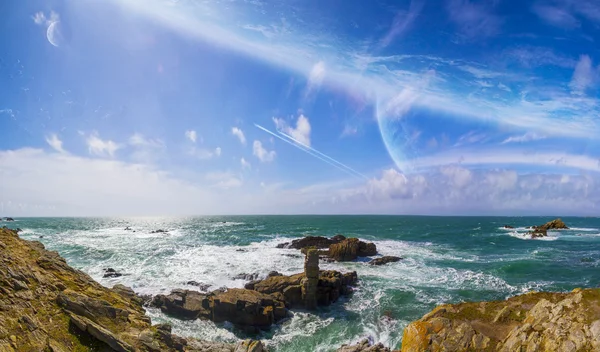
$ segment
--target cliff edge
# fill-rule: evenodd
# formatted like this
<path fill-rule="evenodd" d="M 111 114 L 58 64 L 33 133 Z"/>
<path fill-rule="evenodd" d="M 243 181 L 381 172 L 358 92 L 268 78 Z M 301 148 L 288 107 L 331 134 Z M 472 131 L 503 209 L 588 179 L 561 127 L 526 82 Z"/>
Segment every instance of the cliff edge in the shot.
<path fill-rule="evenodd" d="M 247 340 L 234 345 L 187 339 L 171 334 L 171 327 L 166 324 L 152 325 L 143 308 L 141 299 L 129 288 L 117 284 L 112 290 L 102 286 L 86 274 L 70 267 L 58 253 L 46 250 L 41 242 L 21 240 L 15 231 L 5 228 L 0 228 L 0 352 L 27 351 L 62 352 L 111 351 L 126 352 L 141 351 L 156 352 L 160 351 L 255 352 L 265 351 L 262 342 Z"/>
<path fill-rule="evenodd" d="M 558 293 L 534 292 L 510 298 L 504 301 L 478 302 L 439 306 L 419 320 L 408 325 L 404 331 L 402 347 L 402 352 L 432 351 L 563 351 L 600 351 L 600 289 L 576 289 L 569 293 Z"/>

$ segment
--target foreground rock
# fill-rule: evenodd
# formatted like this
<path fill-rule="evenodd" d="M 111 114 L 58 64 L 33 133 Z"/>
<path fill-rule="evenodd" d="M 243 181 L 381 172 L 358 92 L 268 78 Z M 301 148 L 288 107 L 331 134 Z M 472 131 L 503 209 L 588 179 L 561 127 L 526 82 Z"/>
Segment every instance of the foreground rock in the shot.
<path fill-rule="evenodd" d="M 368 264 L 373 265 L 379 266 L 380 265 L 384 265 L 390 263 L 397 262 L 403 259 L 403 258 L 395 256 L 385 256 L 371 260 Z"/>
<path fill-rule="evenodd" d="M 391 352 L 391 350 L 380 343 L 372 346 L 366 338 L 355 345 L 344 345 L 335 351 L 338 352 Z"/>
<path fill-rule="evenodd" d="M 187 290 L 174 290 L 168 295 L 158 295 L 153 298 L 151 305 L 161 309 L 165 314 L 185 319 L 202 319 L 211 320 L 218 323 L 228 321 L 238 326 L 247 327 L 266 328 L 287 316 L 287 310 L 283 301 L 277 299 L 272 296 L 252 290 L 240 289 L 230 289 L 225 292 L 217 291 L 208 294 Z"/>
<path fill-rule="evenodd" d="M 539 351 L 600 351 L 600 289 L 577 289 L 570 293 L 531 293 L 511 298 L 505 301 L 470 303 L 440 306 L 419 320 L 410 324 L 404 331 L 402 352 L 431 351 Z"/>
<path fill-rule="evenodd" d="M 261 342 L 248 341 L 234 345 L 187 339 L 171 334 L 171 326 L 165 324 L 152 326 L 150 318 L 146 316 L 140 300 L 131 289 L 119 284 L 114 290 L 103 287 L 86 274 L 70 267 L 56 252 L 46 250 L 41 242 L 21 240 L 13 230 L 2 228 L 0 232 L 0 351 L 6 352 L 21 351 L 50 351 L 54 352 L 79 351 L 117 351 L 172 352 L 179 351 L 198 352 L 217 351 L 221 352 L 264 351 Z"/>
<path fill-rule="evenodd" d="M 531 226 L 532 231 L 529 231 L 528 233 L 532 238 L 547 237 L 547 230 L 564 229 L 569 229 L 564 222 L 560 219 L 556 219 L 539 226 Z"/>

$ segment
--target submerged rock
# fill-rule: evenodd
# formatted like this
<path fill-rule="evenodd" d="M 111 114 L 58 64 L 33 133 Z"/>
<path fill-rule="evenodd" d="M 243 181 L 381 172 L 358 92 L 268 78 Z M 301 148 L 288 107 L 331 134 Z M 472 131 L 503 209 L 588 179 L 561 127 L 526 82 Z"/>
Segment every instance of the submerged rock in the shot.
<path fill-rule="evenodd" d="M 104 272 L 103 278 L 114 278 L 123 276 L 124 275 L 120 273 L 115 270 L 116 269 L 110 268 L 105 268 L 107 269 L 103 269 L 105 273 Z"/>
<path fill-rule="evenodd" d="M 197 288 L 202 291 L 206 291 L 212 286 L 209 284 L 205 284 L 201 282 L 196 282 L 198 281 L 190 280 L 192 281 L 188 281 L 184 284 L 188 285 L 193 286 L 199 287 Z"/>
<path fill-rule="evenodd" d="M 159 230 L 154 230 L 150 232 L 150 234 L 163 233 L 168 233 L 168 231 L 163 229 L 157 229 Z"/>
<path fill-rule="evenodd" d="M 47 351 L 60 352 L 74 351 L 89 352 L 93 351 L 196 352 L 216 351 L 229 352 L 266 351 L 259 341 L 249 341 L 237 345 L 210 342 L 180 337 L 173 334 L 169 325 L 163 324 L 151 326 L 151 321 L 130 288 L 117 284 L 113 290 L 99 284 L 86 274 L 69 266 L 56 252 L 47 251 L 40 242 L 21 240 L 13 230 L 0 229 L 0 330 L 0 351 Z"/>
<path fill-rule="evenodd" d="M 371 260 L 368 264 L 373 265 L 384 265 L 388 263 L 397 262 L 403 259 L 403 258 L 395 256 L 385 256 Z"/>
<path fill-rule="evenodd" d="M 463 303 L 454 305 L 441 305 L 419 320 L 408 325 L 404 331 L 402 352 L 424 351 L 521 351 L 600 351 L 600 289 L 576 289 L 570 293 L 556 293 L 534 292 L 510 298 L 504 301 Z"/>
<path fill-rule="evenodd" d="M 504 225 L 503 228 L 506 229 L 514 229 L 515 227 L 508 225 Z"/>
<path fill-rule="evenodd" d="M 368 339 L 364 339 L 358 343 L 354 345 L 343 345 L 335 352 L 391 352 L 391 350 L 380 343 L 373 345 L 370 343 Z"/>
<path fill-rule="evenodd" d="M 259 274 L 257 273 L 252 273 L 248 274 L 246 273 L 242 273 L 233 277 L 234 280 L 249 280 L 247 281 L 256 280 L 259 276 Z"/>

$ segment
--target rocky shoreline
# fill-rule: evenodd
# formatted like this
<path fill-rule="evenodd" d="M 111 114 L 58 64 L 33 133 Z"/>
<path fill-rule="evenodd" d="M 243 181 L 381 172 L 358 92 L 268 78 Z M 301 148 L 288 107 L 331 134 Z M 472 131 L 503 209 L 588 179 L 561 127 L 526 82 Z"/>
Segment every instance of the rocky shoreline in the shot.
<path fill-rule="evenodd" d="M 206 319 L 218 322 L 227 321 L 248 332 L 263 330 L 290 317 L 295 309 L 310 309 L 335 303 L 340 297 L 351 294 L 358 279 L 355 272 L 344 273 L 319 269 L 319 260 L 354 260 L 357 256 L 377 255 L 376 245 L 340 236 L 329 239 L 319 237 L 297 240 L 285 246 L 301 250 L 305 254 L 304 272 L 287 276 L 272 271 L 264 280 L 250 280 L 244 289 L 220 289 L 205 293 L 175 288 L 170 294 L 151 297 L 140 297 L 131 289 L 122 285 L 106 288 L 81 271 L 71 268 L 58 253 L 46 250 L 41 242 L 20 239 L 17 232 L 3 227 L 0 231 L 0 352 L 27 351 L 61 352 L 66 351 L 157 351 L 259 352 L 268 350 L 261 341 L 245 340 L 235 344 L 205 341 L 173 335 L 169 324 L 152 324 L 143 306 L 152 306 L 171 316 L 181 319 Z M 425 351 L 587 351 L 600 350 L 600 289 L 577 289 L 569 293 L 532 292 L 501 301 L 452 304 L 442 305 L 406 327 L 401 348 L 402 352 Z M 356 344 L 340 346 L 337 352 L 391 352 L 390 348 L 363 340 Z M 369 261 L 370 265 L 383 265 L 402 259 L 398 257 L 382 256 Z M 537 228 L 563 228 L 564 224 L 554 221 Z M 252 279 L 257 276 L 248 274 L 244 279 Z"/>

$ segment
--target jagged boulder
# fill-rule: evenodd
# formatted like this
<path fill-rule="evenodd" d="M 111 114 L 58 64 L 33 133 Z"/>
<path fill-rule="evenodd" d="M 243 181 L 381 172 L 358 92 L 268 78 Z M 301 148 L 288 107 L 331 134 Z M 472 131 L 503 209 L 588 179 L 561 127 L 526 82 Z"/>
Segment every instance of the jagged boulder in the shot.
<path fill-rule="evenodd" d="M 390 263 L 397 262 L 403 259 L 403 258 L 395 256 L 384 256 L 382 257 L 373 259 L 367 264 L 379 266 L 380 265 L 384 265 Z"/>
<path fill-rule="evenodd" d="M 534 292 L 510 298 L 504 301 L 463 303 L 455 305 L 443 305 L 433 310 L 421 319 L 410 324 L 404 329 L 402 352 L 431 351 L 499 351 L 503 352 L 518 351 L 600 351 L 600 289 L 577 289 L 570 293 L 556 293 Z"/>
<path fill-rule="evenodd" d="M 47 251 L 40 242 L 21 240 L 15 231 L 3 228 L 0 233 L 0 351 L 41 351 L 64 352 L 71 351 L 90 352 L 94 351 L 195 352 L 251 352 L 266 351 L 260 342 L 255 341 L 237 345 L 187 339 L 171 334 L 171 327 L 165 324 L 152 326 L 150 320 L 130 289 L 121 285 L 116 285 L 114 291 L 102 286 L 86 274 L 67 265 L 64 259 L 55 252 Z"/>
<path fill-rule="evenodd" d="M 391 350 L 380 343 L 373 345 L 370 343 L 368 339 L 364 339 L 354 345 L 343 345 L 335 352 L 391 352 Z"/>

